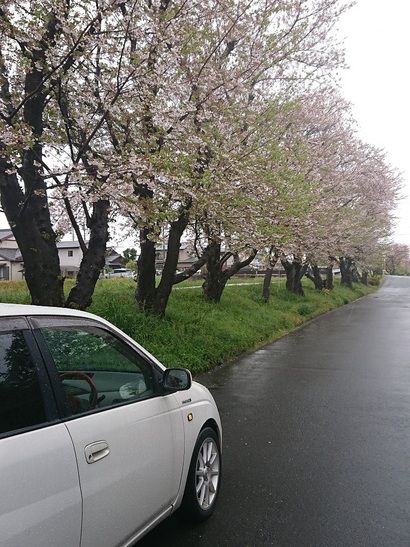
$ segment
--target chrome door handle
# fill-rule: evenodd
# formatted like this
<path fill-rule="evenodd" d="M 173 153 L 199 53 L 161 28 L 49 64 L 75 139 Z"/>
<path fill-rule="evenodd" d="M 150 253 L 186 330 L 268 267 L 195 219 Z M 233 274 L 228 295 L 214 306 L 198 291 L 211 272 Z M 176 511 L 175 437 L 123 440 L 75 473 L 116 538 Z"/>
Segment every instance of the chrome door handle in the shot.
<path fill-rule="evenodd" d="M 91 464 L 96 462 L 108 456 L 109 452 L 109 447 L 106 441 L 98 441 L 90 444 L 86 446 L 84 450 L 85 452 L 85 456 L 87 463 Z"/>

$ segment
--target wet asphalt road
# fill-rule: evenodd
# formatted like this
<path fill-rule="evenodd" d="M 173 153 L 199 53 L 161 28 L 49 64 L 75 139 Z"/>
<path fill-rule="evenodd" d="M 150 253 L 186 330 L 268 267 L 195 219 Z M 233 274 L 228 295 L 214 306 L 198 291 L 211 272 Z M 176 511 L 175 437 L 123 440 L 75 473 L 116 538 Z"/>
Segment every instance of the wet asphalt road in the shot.
<path fill-rule="evenodd" d="M 200 378 L 211 390 L 219 406 L 224 428 L 224 463 L 223 484 L 216 512 L 208 522 L 195 526 L 184 524 L 174 515 L 140 541 L 137 546 L 198 547 L 220 546 L 243 547 L 282 546 L 306 547 L 361 546 L 410 547 L 410 278 L 389 277 L 378 292 L 317 319 L 278 341 Z"/>

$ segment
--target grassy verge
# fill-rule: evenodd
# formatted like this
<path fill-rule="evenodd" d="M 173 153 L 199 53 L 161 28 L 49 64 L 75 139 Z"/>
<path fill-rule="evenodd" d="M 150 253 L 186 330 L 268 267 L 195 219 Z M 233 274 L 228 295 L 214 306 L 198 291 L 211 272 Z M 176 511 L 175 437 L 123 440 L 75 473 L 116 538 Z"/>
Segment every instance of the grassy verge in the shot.
<path fill-rule="evenodd" d="M 272 284 L 270 303 L 264 304 L 261 298 L 262 286 L 260 280 L 241 280 L 226 288 L 220 304 L 216 305 L 205 302 L 199 287 L 184 291 L 182 286 L 191 287 L 192 283 L 187 282 L 173 291 L 165 318 L 161 320 L 140 312 L 134 303 L 135 282 L 129 279 L 100 279 L 97 284 L 93 304 L 88 310 L 109 320 L 136 340 L 168 366 L 185 366 L 195 373 L 201 372 L 280 337 L 304 322 L 372 292 L 376 289 L 356 284 L 352 291 L 337 283 L 333 291 L 316 291 L 307 279 L 304 284 L 305 296 L 299 297 L 286 291 L 283 278 L 274 280 Z M 0 282 L 0 302 L 31 303 L 25 282 Z M 67 290 L 73 282 L 67 281 Z"/>

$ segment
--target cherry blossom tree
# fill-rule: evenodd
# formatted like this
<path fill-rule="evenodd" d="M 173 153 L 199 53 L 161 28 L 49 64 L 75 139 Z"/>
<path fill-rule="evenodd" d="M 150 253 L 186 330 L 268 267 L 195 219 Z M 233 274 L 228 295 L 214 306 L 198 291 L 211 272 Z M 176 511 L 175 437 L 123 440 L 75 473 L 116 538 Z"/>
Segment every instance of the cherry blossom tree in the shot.
<path fill-rule="evenodd" d="M 314 71 L 322 77 L 325 70 L 341 62 L 332 46 L 325 52 L 320 46 L 337 18 L 336 3 L 322 3 L 313 10 L 313 3 L 245 3 L 236 5 L 236 18 L 232 18 L 232 10 L 225 11 L 226 6 L 218 2 L 218 33 L 209 32 L 215 25 L 215 9 L 210 20 L 202 15 L 200 50 L 194 56 L 195 44 L 189 47 L 189 63 L 183 58 L 179 65 L 188 72 L 182 72 L 188 85 L 187 91 L 188 103 L 182 110 L 184 126 L 190 126 L 190 142 L 194 144 L 189 164 L 186 153 L 182 156 L 184 172 L 178 178 L 179 183 L 184 179 L 186 198 L 177 200 L 178 221 L 170 222 L 170 233 L 175 235 L 177 244 L 168 247 L 169 251 L 178 249 L 180 239 L 190 220 L 202 225 L 202 234 L 208 240 L 205 246 L 208 277 L 204 286 L 206 294 L 221 295 L 220 288 L 224 286 L 222 278 L 226 279 L 255 256 L 255 250 L 242 259 L 236 249 L 228 249 L 227 236 L 244 225 L 244 217 L 251 207 L 236 207 L 236 229 L 229 228 L 229 213 L 225 206 L 223 212 L 220 205 L 227 205 L 227 196 L 231 194 L 237 204 L 239 188 L 246 192 L 259 184 L 260 174 L 244 180 L 249 171 L 239 156 L 252 138 L 256 141 L 263 134 L 258 125 L 262 126 L 266 109 L 262 98 L 271 95 L 285 96 L 301 81 L 304 87 Z M 136 300 L 144 307 L 156 306 L 152 303 L 165 287 L 166 300 L 173 284 L 183 278 L 175 275 L 176 257 L 169 252 L 160 285 L 154 288 L 153 262 L 155 238 L 153 227 L 148 225 L 142 232 L 139 270 L 147 274 L 139 283 Z M 150 126 L 151 133 L 167 137 L 159 139 L 162 153 L 175 143 L 176 127 L 170 123 L 167 130 Z M 241 176 L 232 175 L 232 154 L 237 160 L 237 171 L 243 171 Z M 155 197 L 152 179 L 148 198 L 152 202 Z M 242 248 L 255 249 L 250 241 L 243 241 Z M 226 268 L 227 257 L 234 258 L 232 267 Z M 181 189 L 172 188 L 169 195 L 177 196 Z M 203 263 L 203 257 L 197 261 L 197 268 Z M 246 150 L 245 155 L 248 160 L 252 153 Z M 148 276 L 147 261 L 152 264 Z M 212 291 L 213 284 L 220 287 Z M 156 89 L 155 99 L 160 95 Z"/>
<path fill-rule="evenodd" d="M 206 264 L 208 273 L 204 289 L 209 298 L 218 302 L 228 277 L 255 257 L 257 249 L 271 249 L 274 257 L 303 257 L 342 256 L 341 248 L 330 237 L 335 216 L 348 227 L 353 215 L 357 226 L 365 223 L 364 192 L 360 193 L 363 178 L 344 171 L 341 151 L 335 150 L 336 137 L 322 124 L 318 131 L 315 126 L 320 107 L 308 109 L 309 98 L 303 106 L 304 123 L 287 120 L 289 113 L 299 112 L 298 101 L 317 81 L 326 82 L 342 61 L 340 45 L 332 43 L 331 30 L 348 4 L 338 0 L 272 0 L 268 1 L 206 0 L 201 2 L 108 0 L 42 3 L 41 9 L 34 10 L 28 1 L 4 2 L 0 14 L 1 33 L 8 50 L 1 50 L 1 121 L 2 125 L 0 185 L 2 204 L 22 252 L 33 303 L 64 304 L 49 197 L 52 189 L 54 203 L 62 203 L 82 245 L 84 256 L 77 283 L 65 304 L 76 307 L 87 307 L 102 264 L 110 217 L 117 212 L 130 218 L 130 228 L 139 232 L 140 246 L 136 300 L 139 306 L 163 316 L 173 285 Z M 199 259 L 185 275 L 176 273 L 181 239 L 188 229 L 194 234 Z M 160 284 L 155 283 L 155 247 L 160 237 L 166 240 L 168 250 Z M 89 243 L 81 236 L 79 209 L 90 232 Z M 338 190 L 353 183 L 346 195 Z M 375 204 L 371 213 L 381 218 Z"/>
<path fill-rule="evenodd" d="M 315 93 L 301 97 L 299 109 L 293 111 L 287 137 L 289 142 L 286 158 L 294 158 L 296 169 L 303 177 L 306 187 L 310 189 L 306 210 L 281 221 L 281 226 L 286 227 L 280 240 L 275 242 L 274 248 L 276 256 L 280 255 L 287 275 L 287 289 L 300 294 L 304 293 L 300 282 L 306 273 L 318 289 L 325 285 L 319 274 L 319 267 L 336 262 L 341 266 L 343 281 L 349 284 L 353 269 L 359 267 L 363 270 L 372 259 L 376 251 L 380 253 L 381 245 L 391 229 L 394 209 L 401 181 L 400 176 L 386 161 L 384 153 L 362 142 L 356 135 L 356 125 L 351 115 L 350 106 L 333 89 L 321 89 Z M 329 289 L 333 285 L 330 274 L 325 284 Z M 296 152 L 292 155 L 292 146 Z"/>
<path fill-rule="evenodd" d="M 389 275 L 410 275 L 410 249 L 408 245 L 396 243 L 392 243 L 387 247 L 385 255 L 385 263 L 384 261 L 385 269 Z"/>
<path fill-rule="evenodd" d="M 65 100 L 61 94 L 63 80 L 72 72 L 77 71 L 84 53 L 95 38 L 95 31 L 102 14 L 118 9 L 117 2 L 107 2 L 100 8 L 90 9 L 84 5 L 57 0 L 52 2 L 47 0 L 36 6 L 25 0 L 15 2 L 4 1 L 0 9 L 0 28 L 2 43 L 0 51 L 1 107 L 0 114 L 1 126 L 0 189 L 2 206 L 22 254 L 25 266 L 25 276 L 33 303 L 84 308 L 89 305 L 96 280 L 104 261 L 105 244 L 108 236 L 108 218 L 109 204 L 104 195 L 92 200 L 91 211 L 84 210 L 90 234 L 88 245 L 80 239 L 84 256 L 75 286 L 66 301 L 64 295 L 56 244 L 57 236 L 52 223 L 49 204 L 49 192 L 52 185 L 63 189 L 73 177 L 78 181 L 78 166 L 81 162 L 86 174 L 95 184 L 99 184 L 100 175 L 89 165 L 80 145 L 76 164 L 65 170 L 61 160 L 66 147 L 71 144 L 64 131 L 71 127 L 58 110 L 58 103 Z M 64 198 L 69 208 L 67 194 Z"/>

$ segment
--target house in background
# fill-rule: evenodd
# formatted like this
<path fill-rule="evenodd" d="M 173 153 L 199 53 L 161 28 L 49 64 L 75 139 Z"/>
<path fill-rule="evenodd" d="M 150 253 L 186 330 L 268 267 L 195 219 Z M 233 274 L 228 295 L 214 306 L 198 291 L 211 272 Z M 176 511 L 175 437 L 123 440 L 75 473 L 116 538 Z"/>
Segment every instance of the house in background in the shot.
<path fill-rule="evenodd" d="M 22 256 L 12 233 L 10 229 L 0 229 L 0 280 L 20 280 L 24 278 L 24 266 Z"/>
<path fill-rule="evenodd" d="M 125 261 L 121 254 L 120 254 L 113 248 L 109 248 L 106 253 L 105 264 L 105 268 L 108 269 L 112 270 L 122 268 L 126 267 L 125 266 Z"/>
<path fill-rule="evenodd" d="M 180 272 L 181 271 L 188 269 L 197 259 L 194 253 L 190 252 L 186 244 L 180 244 L 177 268 Z M 166 257 L 167 250 L 167 246 L 158 246 L 156 249 L 156 257 L 155 262 L 157 271 L 162 271 Z"/>
<path fill-rule="evenodd" d="M 57 247 L 59 255 L 61 274 L 63 277 L 70 278 L 76 278 L 79 270 L 80 265 L 83 255 L 80 245 L 78 241 L 60 241 L 57 243 Z"/>
<path fill-rule="evenodd" d="M 22 257 L 16 241 L 10 229 L 0 229 L 0 280 L 20 280 L 24 279 L 24 265 Z M 57 246 L 59 256 L 61 272 L 62 276 L 68 278 L 76 278 L 83 255 L 80 245 L 78 241 L 58 241 Z M 107 253 L 106 262 L 106 267 L 111 269 L 124 267 L 124 261 L 119 253 L 113 249 L 109 249 Z"/>
<path fill-rule="evenodd" d="M 61 241 L 57 243 L 57 246 L 59 255 L 61 272 L 63 277 L 72 278 L 76 278 L 81 262 L 83 255 L 79 242 L 75 240 L 73 241 Z M 109 270 L 109 271 L 120 268 L 124 268 L 125 264 L 124 258 L 113 248 L 109 248 L 106 253 L 104 270 Z"/>

